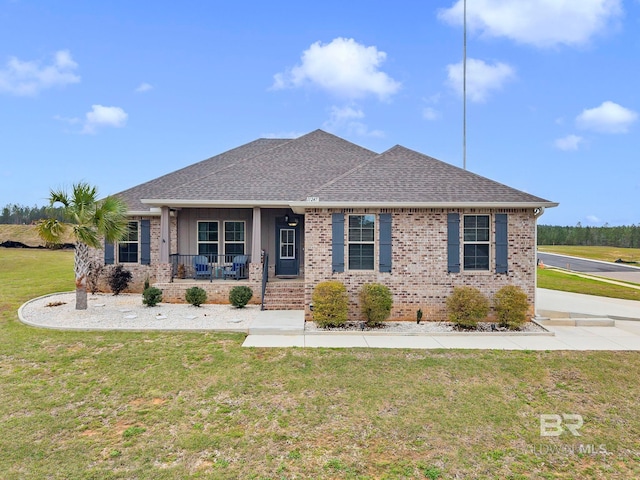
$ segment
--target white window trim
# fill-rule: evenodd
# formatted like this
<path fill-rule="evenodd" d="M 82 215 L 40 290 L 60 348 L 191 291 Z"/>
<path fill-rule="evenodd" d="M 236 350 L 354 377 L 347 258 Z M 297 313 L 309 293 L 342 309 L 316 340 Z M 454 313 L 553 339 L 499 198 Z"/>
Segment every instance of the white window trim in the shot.
<path fill-rule="evenodd" d="M 479 274 L 490 273 L 491 269 L 493 252 L 493 225 L 494 220 L 492 214 L 482 213 L 476 214 L 463 214 L 463 218 L 461 232 L 461 261 L 461 270 L 470 273 Z M 488 268 L 483 270 L 477 269 L 464 269 L 465 261 L 464 248 L 466 244 L 473 245 L 488 245 Z M 473 216 L 474 217 L 484 216 L 488 217 L 488 241 L 465 241 L 465 235 L 464 218 Z"/>
<path fill-rule="evenodd" d="M 376 260 L 378 257 L 377 251 L 378 237 L 378 218 L 377 214 L 367 213 L 355 213 L 353 214 L 348 214 L 347 216 L 345 228 L 346 239 L 345 264 L 345 270 L 353 272 L 369 272 L 376 271 Z M 360 217 L 365 216 L 374 216 L 374 237 L 372 241 L 350 241 L 349 232 L 350 234 L 350 217 L 354 217 L 356 216 Z M 350 269 L 350 250 L 349 246 L 352 245 L 373 245 L 373 269 Z"/>
<path fill-rule="evenodd" d="M 140 220 L 131 220 L 127 222 L 127 226 L 131 223 L 137 223 L 137 240 L 135 241 L 125 240 L 127 241 L 118 241 L 115 248 L 116 263 L 121 264 L 139 264 L 141 260 L 141 251 L 140 247 L 141 241 L 140 237 L 141 233 Z M 120 244 L 137 244 L 137 262 L 132 262 L 122 261 L 120 258 Z"/>
<path fill-rule="evenodd" d="M 247 248 L 246 241 L 247 237 L 246 220 L 225 220 L 223 223 L 223 229 L 222 234 L 223 238 L 221 244 L 222 242 L 225 258 L 227 254 L 226 249 L 226 244 L 243 244 L 244 248 L 243 249 L 244 255 L 247 255 Z M 227 242 L 225 237 L 226 229 L 226 223 L 243 223 L 244 239 L 242 242 L 236 241 L 231 241 Z"/>
<path fill-rule="evenodd" d="M 220 239 L 221 234 L 220 229 L 220 220 L 198 220 L 196 228 L 196 250 L 200 255 L 200 244 L 206 244 L 208 245 L 213 244 L 218 244 L 218 256 L 221 256 Z M 218 226 L 218 241 L 215 242 L 211 241 L 199 241 L 199 223 L 216 223 Z"/>
<path fill-rule="evenodd" d="M 296 240 L 296 228 L 280 228 L 280 237 L 279 241 L 280 247 L 280 260 L 295 260 L 296 258 L 295 250 Z M 293 252 L 292 256 L 282 256 L 282 248 L 283 244 L 282 239 L 282 232 L 287 231 L 293 232 L 293 243 L 286 242 L 284 245 L 293 245 Z"/>

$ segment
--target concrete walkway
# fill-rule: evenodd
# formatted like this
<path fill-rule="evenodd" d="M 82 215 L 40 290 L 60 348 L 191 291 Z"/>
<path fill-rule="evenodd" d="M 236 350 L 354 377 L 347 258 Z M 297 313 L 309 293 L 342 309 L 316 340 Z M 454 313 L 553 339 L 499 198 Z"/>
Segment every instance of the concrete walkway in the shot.
<path fill-rule="evenodd" d="M 539 311 L 553 313 L 558 318 L 582 318 L 581 326 L 545 325 L 550 333 L 537 335 L 517 333 L 513 334 L 505 333 L 447 333 L 423 335 L 408 335 L 376 333 L 305 333 L 302 312 L 290 313 L 270 312 L 270 318 L 263 317 L 268 328 L 250 331 L 242 346 L 249 347 L 259 347 L 392 348 L 427 349 L 487 349 L 510 350 L 627 350 L 640 351 L 640 302 L 537 289 L 537 302 Z M 601 319 L 614 319 L 613 326 L 589 326 L 590 322 L 597 325 Z"/>

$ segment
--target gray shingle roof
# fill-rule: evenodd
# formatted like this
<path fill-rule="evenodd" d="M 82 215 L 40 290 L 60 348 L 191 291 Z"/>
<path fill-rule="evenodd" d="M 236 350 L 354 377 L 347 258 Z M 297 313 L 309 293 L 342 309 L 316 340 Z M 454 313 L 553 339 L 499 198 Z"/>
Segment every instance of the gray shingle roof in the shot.
<path fill-rule="evenodd" d="M 344 205 L 369 203 L 408 204 L 471 204 L 476 203 L 529 204 L 538 203 L 547 205 L 551 202 L 488 179 L 398 145 L 380 155 L 322 130 L 317 130 L 296 139 L 260 139 L 125 191 L 119 194 L 128 202 L 130 210 L 148 210 L 150 205 L 199 204 L 231 204 L 235 202 L 266 204 L 281 203 L 285 205 L 303 202 L 310 196 L 318 197 L 320 201 Z M 142 203 L 142 198 L 153 202 Z"/>
<path fill-rule="evenodd" d="M 548 201 L 518 190 L 401 146 L 397 146 L 362 164 L 342 177 L 316 191 L 313 195 L 320 198 L 322 202 L 364 202 L 369 201 L 395 203 L 494 203 L 544 203 Z"/>
<path fill-rule="evenodd" d="M 166 193 L 179 186 L 190 182 L 196 179 L 204 177 L 222 169 L 230 167 L 247 158 L 252 157 L 288 142 L 290 139 L 259 139 L 246 144 L 210 158 L 191 165 L 131 188 L 117 194 L 127 202 L 130 210 L 148 210 L 149 206 L 141 203 L 140 200 L 144 198 L 167 198 Z"/>

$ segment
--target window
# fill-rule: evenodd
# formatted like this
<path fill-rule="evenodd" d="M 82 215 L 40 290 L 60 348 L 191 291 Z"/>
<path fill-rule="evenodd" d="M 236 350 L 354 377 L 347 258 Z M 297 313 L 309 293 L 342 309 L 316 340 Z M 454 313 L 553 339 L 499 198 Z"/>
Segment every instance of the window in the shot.
<path fill-rule="evenodd" d="M 490 219 L 489 215 L 464 215 L 463 252 L 463 265 L 465 270 L 480 270 L 489 271 L 490 233 Z"/>
<path fill-rule="evenodd" d="M 224 224 L 224 252 L 226 256 L 239 255 L 244 255 L 245 251 L 245 221 L 226 221 Z"/>
<path fill-rule="evenodd" d="M 295 229 L 280 229 L 280 259 L 295 259 Z"/>
<path fill-rule="evenodd" d="M 217 256 L 219 252 L 219 230 L 218 222 L 214 221 L 198 221 L 198 255 L 204 255 L 208 256 L 210 261 L 217 261 Z"/>
<path fill-rule="evenodd" d="M 350 270 L 374 270 L 374 243 L 375 221 L 375 215 L 350 215 L 348 227 L 348 261 Z"/>
<path fill-rule="evenodd" d="M 128 230 L 124 239 L 118 242 L 118 262 L 123 263 L 138 263 L 139 241 L 139 223 L 136 221 L 128 222 Z"/>

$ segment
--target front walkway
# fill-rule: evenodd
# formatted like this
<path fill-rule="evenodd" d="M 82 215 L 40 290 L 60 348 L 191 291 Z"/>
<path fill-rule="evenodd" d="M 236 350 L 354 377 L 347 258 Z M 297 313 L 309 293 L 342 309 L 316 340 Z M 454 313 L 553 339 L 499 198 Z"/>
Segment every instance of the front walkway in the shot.
<path fill-rule="evenodd" d="M 376 348 L 441 349 L 485 349 L 508 350 L 631 350 L 640 351 L 640 322 L 616 320 L 614 327 L 587 327 L 545 326 L 553 335 L 534 335 L 477 333 L 479 334 L 461 333 L 418 335 L 354 334 L 344 333 L 322 334 L 284 334 L 258 335 L 250 334 L 242 345 L 246 347 L 275 347 Z"/>

